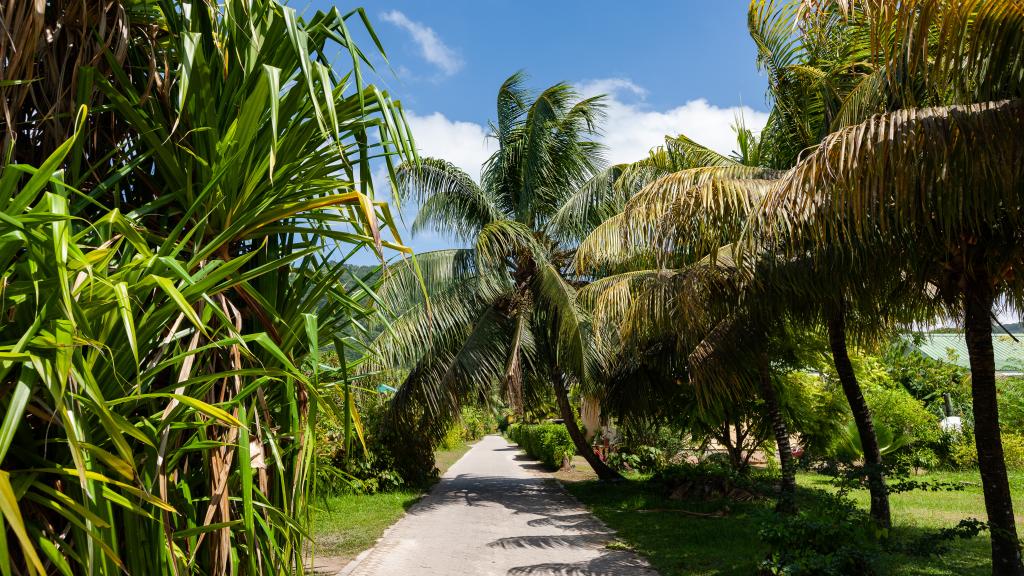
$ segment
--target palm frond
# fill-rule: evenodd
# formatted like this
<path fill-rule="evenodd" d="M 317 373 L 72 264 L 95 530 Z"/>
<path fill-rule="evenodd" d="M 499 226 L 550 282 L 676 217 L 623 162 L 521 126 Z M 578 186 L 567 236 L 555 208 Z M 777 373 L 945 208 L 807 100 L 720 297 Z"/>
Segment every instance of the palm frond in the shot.
<path fill-rule="evenodd" d="M 429 295 L 442 293 L 452 286 L 476 279 L 478 275 L 475 251 L 468 249 L 448 249 L 419 253 L 413 258 L 406 258 L 385 268 L 381 275 L 380 285 L 376 294 L 385 309 L 385 313 L 398 314 L 416 305 L 426 304 Z"/>
<path fill-rule="evenodd" d="M 730 316 L 723 319 L 713 327 L 688 356 L 691 381 L 694 387 L 695 395 L 703 410 L 709 412 L 720 412 L 725 404 L 738 403 L 742 398 L 752 396 L 757 389 L 755 363 L 759 354 L 764 354 L 767 343 L 763 334 L 759 333 L 757 327 L 741 316 Z"/>
<path fill-rule="evenodd" d="M 604 220 L 620 212 L 629 196 L 619 181 L 628 165 L 614 165 L 598 173 L 565 200 L 551 218 L 547 225 L 552 237 L 565 241 L 579 241 Z"/>
<path fill-rule="evenodd" d="M 813 154 L 796 166 L 766 196 L 758 212 L 765 220 L 760 224 L 771 237 L 790 240 L 795 250 L 801 240 L 823 247 L 836 242 L 854 243 L 911 233 L 941 244 L 958 241 L 962 233 L 990 234 L 993 225 L 1002 222 L 1016 223 L 1021 215 L 1004 207 L 1014 205 L 1024 178 L 1024 144 L 1018 136 L 1024 128 L 1024 102 L 1017 100 L 959 106 L 903 110 L 878 116 L 830 135 Z"/>
<path fill-rule="evenodd" d="M 420 302 L 403 310 L 385 326 L 384 330 L 371 345 L 372 356 L 363 367 L 367 371 L 409 368 L 418 361 L 424 349 L 446 349 L 465 338 L 465 333 L 486 307 L 490 306 L 507 295 L 512 285 L 487 275 L 446 283 L 444 288 L 429 294 L 429 301 Z"/>
<path fill-rule="evenodd" d="M 397 415 L 424 411 L 426 428 L 437 440 L 441 438 L 457 415 L 462 404 L 496 386 L 502 381 L 515 332 L 515 322 L 509 318 L 501 303 L 495 302 L 486 306 L 473 317 L 460 338 L 449 340 L 433 340 L 431 345 L 424 346 L 422 340 L 416 350 L 426 348 L 427 353 L 420 356 L 392 400 L 390 410 Z"/>
<path fill-rule="evenodd" d="M 553 358 L 561 370 L 573 376 L 584 386 L 591 386 L 595 385 L 594 359 L 590 334 L 590 318 L 578 305 L 575 290 L 562 277 L 559 271 L 549 263 L 540 262 L 532 283 L 532 291 L 535 296 L 534 304 L 539 320 L 538 324 L 546 331 L 545 340 L 552 348 Z"/>
<path fill-rule="evenodd" d="M 504 270 L 516 259 L 524 254 L 544 254 L 544 249 L 539 243 L 533 231 L 526 225 L 518 221 L 506 220 L 501 220 L 490 223 L 481 230 L 476 238 L 475 250 L 477 257 L 477 267 L 482 270 Z"/>
<path fill-rule="evenodd" d="M 412 199 L 418 206 L 417 215 L 412 225 L 412 232 L 417 233 L 429 227 L 452 234 L 461 239 L 470 239 L 482 228 L 492 222 L 506 217 L 485 190 L 480 188 L 467 173 L 447 161 L 433 158 L 420 158 L 418 162 L 402 165 L 397 169 L 399 197 Z"/>
<path fill-rule="evenodd" d="M 677 172 L 657 179 L 628 201 L 622 213 L 604 221 L 581 243 L 576 256 L 577 270 L 590 271 L 619 265 L 631 259 L 649 260 L 651 255 L 670 254 L 678 247 L 703 255 L 730 234 L 720 224 L 727 221 L 720 216 L 728 216 L 734 228 L 768 184 L 764 178 L 777 177 L 777 172 L 761 168 L 731 165 L 729 166 L 697 168 Z"/>
<path fill-rule="evenodd" d="M 873 38 L 872 45 L 878 59 L 885 63 L 889 89 L 908 105 L 953 104 L 1021 97 L 1024 83 L 1024 6 L 1014 0 L 916 0 L 900 3 L 899 8 L 888 2 L 873 0 L 864 3 Z M 909 79 L 924 80 L 923 85 Z"/>
<path fill-rule="evenodd" d="M 666 143 L 665 148 L 668 152 L 672 162 L 677 171 L 694 168 L 719 166 L 723 167 L 736 166 L 739 162 L 712 150 L 698 143 L 683 135 L 665 138 Z"/>

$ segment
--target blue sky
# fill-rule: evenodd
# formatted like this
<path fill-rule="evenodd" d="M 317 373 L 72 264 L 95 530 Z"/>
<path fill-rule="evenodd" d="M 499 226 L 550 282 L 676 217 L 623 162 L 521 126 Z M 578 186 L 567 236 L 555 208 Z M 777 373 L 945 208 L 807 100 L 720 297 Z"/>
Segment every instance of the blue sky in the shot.
<path fill-rule="evenodd" d="M 606 155 L 612 163 L 637 159 L 662 142 L 663 135 L 681 133 L 726 153 L 734 141 L 730 125 L 741 111 L 749 127 L 760 128 L 766 117 L 765 78 L 756 68 L 754 46 L 746 31 L 746 2 L 739 0 L 678 0 L 632 4 L 608 1 L 541 1 L 499 2 L 495 0 L 409 1 L 401 0 L 363 3 L 373 26 L 388 53 L 390 70 L 383 66 L 377 82 L 403 103 L 421 154 L 444 157 L 477 177 L 480 163 L 494 147 L 486 137 L 487 122 L 494 117 L 495 94 L 502 81 L 518 69 L 527 70 L 532 87 L 540 89 L 560 81 L 572 82 L 585 94 L 609 93 L 608 117 L 602 139 L 608 147 Z M 406 233 L 402 239 L 419 251 L 454 245 L 455 241 L 440 234 L 425 233 L 413 238 Z M 307 15 L 332 4 L 317 0 L 310 3 L 291 2 L 295 8 Z"/>

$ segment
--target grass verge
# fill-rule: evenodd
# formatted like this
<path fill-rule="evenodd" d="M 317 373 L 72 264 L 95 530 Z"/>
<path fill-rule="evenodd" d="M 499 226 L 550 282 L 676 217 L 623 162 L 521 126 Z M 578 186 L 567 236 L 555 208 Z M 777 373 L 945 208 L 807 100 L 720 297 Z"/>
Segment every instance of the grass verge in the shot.
<path fill-rule="evenodd" d="M 690 575 L 720 576 L 752 574 L 768 551 L 758 536 L 759 527 L 772 508 L 772 501 L 733 502 L 717 501 L 680 501 L 668 499 L 662 485 L 653 481 L 636 480 L 615 484 L 604 484 L 589 480 L 575 482 L 562 478 L 565 487 L 619 534 L 620 539 L 650 560 L 663 576 Z M 971 483 L 963 492 L 910 492 L 891 496 L 896 537 L 912 537 L 927 530 L 955 525 L 960 519 L 972 517 L 984 519 L 984 502 L 977 473 L 932 473 L 915 479 L 933 481 L 957 481 Z M 890 553 L 877 559 L 880 573 L 901 576 L 987 575 L 991 573 L 988 536 L 982 536 L 971 540 L 954 542 L 950 551 L 942 556 L 921 557 Z M 815 474 L 800 474 L 801 500 L 808 501 L 824 490 L 832 490 L 827 477 Z M 1010 480 L 1018 506 L 1024 506 L 1024 474 L 1017 473 Z M 852 495 L 859 505 L 866 507 L 869 499 L 866 491 L 856 491 Z M 713 513 L 728 510 L 724 517 L 702 517 L 694 514 Z M 1017 521 L 1024 525 L 1020 514 Z"/>
<path fill-rule="evenodd" d="M 376 494 L 345 494 L 326 499 L 313 514 L 313 521 L 316 547 L 317 565 L 329 562 L 333 565 L 340 564 L 339 569 L 362 551 L 373 546 L 384 530 L 400 518 L 423 494 L 419 491 L 398 491 Z"/>
<path fill-rule="evenodd" d="M 392 492 L 373 494 L 347 494 L 327 498 L 317 506 L 313 514 L 313 529 L 316 554 L 314 569 L 321 573 L 336 573 L 361 552 L 373 546 L 385 530 L 404 515 L 405 511 L 421 498 L 424 490 L 403 490 Z M 464 444 L 453 449 L 435 452 L 435 464 L 442 475 L 470 449 L 471 444 Z"/>
<path fill-rule="evenodd" d="M 439 450 L 435 452 L 435 465 L 438 469 L 441 476 L 464 455 L 472 447 L 472 443 L 464 443 L 459 446 L 449 450 Z"/>

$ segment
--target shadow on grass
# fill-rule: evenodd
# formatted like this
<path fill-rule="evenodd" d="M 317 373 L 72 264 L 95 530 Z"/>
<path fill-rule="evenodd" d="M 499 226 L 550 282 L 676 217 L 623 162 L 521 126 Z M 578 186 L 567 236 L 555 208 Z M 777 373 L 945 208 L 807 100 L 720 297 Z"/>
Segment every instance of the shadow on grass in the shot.
<path fill-rule="evenodd" d="M 759 564 L 770 551 L 761 541 L 758 533 L 762 523 L 770 517 L 774 503 L 771 497 L 742 503 L 724 499 L 679 501 L 667 498 L 667 489 L 658 481 L 632 481 L 611 485 L 593 481 L 566 483 L 566 488 L 638 552 L 644 555 L 663 576 L 678 576 L 696 574 L 712 576 L 754 575 Z M 876 557 L 879 574 L 898 576 L 924 576 L 981 575 L 990 573 L 988 537 L 953 542 L 948 552 L 941 556 L 914 556 L 890 550 Z M 906 524 L 914 520 L 897 518 L 897 526 L 893 532 L 893 542 L 907 542 L 935 531 L 934 527 Z M 815 488 L 799 488 L 798 499 L 802 506 L 808 506 L 824 492 Z M 723 511 L 727 513 L 720 517 L 695 516 L 688 512 L 703 514 Z"/>

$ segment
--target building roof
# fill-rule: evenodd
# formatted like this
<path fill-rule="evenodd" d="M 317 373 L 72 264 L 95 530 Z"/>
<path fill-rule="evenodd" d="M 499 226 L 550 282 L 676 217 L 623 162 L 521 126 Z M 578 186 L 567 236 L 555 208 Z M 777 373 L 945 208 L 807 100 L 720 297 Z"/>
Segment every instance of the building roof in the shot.
<path fill-rule="evenodd" d="M 920 335 L 921 339 L 911 339 L 913 346 L 923 354 L 934 359 L 954 363 L 965 368 L 969 368 L 969 358 L 964 335 L 956 333 L 926 333 Z M 993 336 L 993 346 L 996 372 L 1024 373 L 1024 338 L 1018 337 L 1021 342 L 1014 341 L 1012 337 L 1002 332 Z"/>

